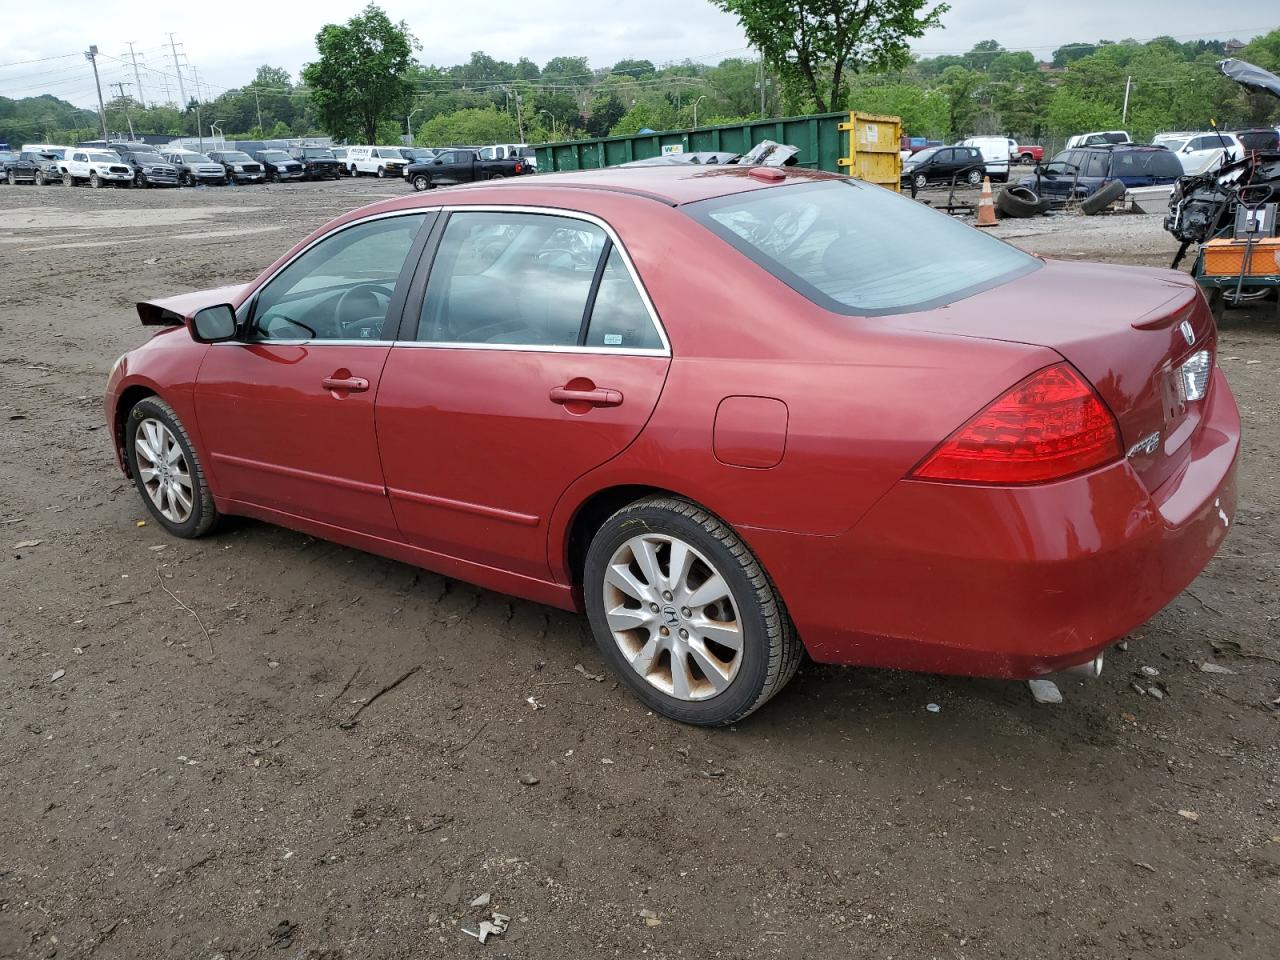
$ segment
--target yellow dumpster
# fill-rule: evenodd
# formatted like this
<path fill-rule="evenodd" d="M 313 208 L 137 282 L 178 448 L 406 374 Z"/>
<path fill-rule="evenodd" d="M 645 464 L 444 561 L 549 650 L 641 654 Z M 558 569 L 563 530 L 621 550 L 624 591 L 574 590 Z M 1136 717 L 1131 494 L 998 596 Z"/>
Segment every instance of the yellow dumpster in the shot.
<path fill-rule="evenodd" d="M 896 192 L 900 190 L 901 165 L 900 144 L 902 126 L 900 117 L 866 114 L 851 111 L 849 121 L 840 123 L 839 130 L 850 134 L 848 155 L 839 159 L 838 164 L 842 170 L 857 178 L 883 186 Z"/>

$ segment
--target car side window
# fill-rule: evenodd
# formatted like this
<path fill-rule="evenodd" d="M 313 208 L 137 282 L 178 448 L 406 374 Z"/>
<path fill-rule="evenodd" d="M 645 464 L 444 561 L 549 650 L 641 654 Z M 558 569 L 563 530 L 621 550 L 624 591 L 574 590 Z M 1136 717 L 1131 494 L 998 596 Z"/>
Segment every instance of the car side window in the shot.
<path fill-rule="evenodd" d="M 418 341 L 483 345 L 571 346 L 577 343 L 606 235 L 601 228 L 589 222 L 555 215 L 508 212 L 460 212 L 451 215 L 436 253 L 424 298 L 417 334 Z"/>
<path fill-rule="evenodd" d="M 338 230 L 303 253 L 267 283 L 254 300 L 250 340 L 380 340 L 396 284 L 413 243 L 426 218 L 426 213 L 380 218 Z"/>
<path fill-rule="evenodd" d="M 638 349 L 662 349 L 662 343 L 646 304 L 628 270 L 618 249 L 613 246 L 606 261 L 594 302 L 587 332 L 586 345 L 596 347 L 614 347 Z"/>
<path fill-rule="evenodd" d="M 1081 175 L 1091 177 L 1106 177 L 1108 170 L 1109 154 L 1101 151 L 1088 154 L 1087 159 L 1083 166 Z"/>

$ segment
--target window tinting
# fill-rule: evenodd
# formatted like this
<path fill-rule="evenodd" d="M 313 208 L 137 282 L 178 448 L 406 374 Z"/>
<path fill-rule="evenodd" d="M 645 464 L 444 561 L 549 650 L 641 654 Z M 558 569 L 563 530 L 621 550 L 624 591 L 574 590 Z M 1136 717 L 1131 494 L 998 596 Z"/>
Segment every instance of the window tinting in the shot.
<path fill-rule="evenodd" d="M 880 314 L 924 309 L 954 301 L 1038 268 L 1037 259 L 933 210 L 878 187 L 849 180 L 831 180 L 749 192 L 690 204 L 682 208 L 783 282 L 826 309 L 851 314 Z"/>
<path fill-rule="evenodd" d="M 606 235 L 601 228 L 588 222 L 559 216 L 505 212 L 464 212 L 451 215 L 433 262 L 417 334 L 419 341 L 458 343 L 567 346 L 576 345 Z"/>
<path fill-rule="evenodd" d="M 1080 176 L 1099 178 L 1107 177 L 1110 157 L 1109 153 L 1102 151 L 1095 151 L 1087 153 Z"/>
<path fill-rule="evenodd" d="M 1117 151 L 1114 155 L 1112 165 L 1112 175 L 1118 177 L 1147 177 L 1178 178 L 1183 175 L 1181 164 L 1177 157 L 1165 150 Z"/>
<path fill-rule="evenodd" d="M 426 217 L 425 213 L 382 218 L 342 229 L 313 246 L 268 282 L 255 301 L 253 325 L 256 340 L 295 339 L 323 340 L 342 339 L 382 340 L 389 304 L 404 262 Z"/>
<path fill-rule="evenodd" d="M 586 341 L 587 346 L 641 349 L 662 349 L 662 343 L 645 303 L 617 249 L 613 247 L 606 262 L 592 310 Z"/>

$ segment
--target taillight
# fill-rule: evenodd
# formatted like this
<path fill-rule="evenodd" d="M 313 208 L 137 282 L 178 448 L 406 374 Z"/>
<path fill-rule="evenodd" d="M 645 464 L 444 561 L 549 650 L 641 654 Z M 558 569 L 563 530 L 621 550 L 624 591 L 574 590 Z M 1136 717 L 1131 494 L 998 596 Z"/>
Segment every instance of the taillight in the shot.
<path fill-rule="evenodd" d="M 517 161 L 514 168 L 514 172 L 517 174 L 521 174 L 523 171 L 523 165 Z"/>
<path fill-rule="evenodd" d="M 1017 384 L 964 424 L 919 464 L 911 474 L 914 478 L 961 483 L 1003 485 L 1030 484 L 1062 479 L 1120 459 L 1123 449 L 1117 422 L 1096 392 L 1077 370 L 1066 362 L 1045 368 Z"/>

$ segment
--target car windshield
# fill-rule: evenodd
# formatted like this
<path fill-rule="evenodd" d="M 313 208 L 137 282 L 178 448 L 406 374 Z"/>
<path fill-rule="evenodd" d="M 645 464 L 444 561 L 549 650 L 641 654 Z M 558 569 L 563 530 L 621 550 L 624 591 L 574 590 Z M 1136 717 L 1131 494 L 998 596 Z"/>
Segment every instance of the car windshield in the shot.
<path fill-rule="evenodd" d="M 906 162 L 911 163 L 915 163 L 922 162 L 930 158 L 937 153 L 940 148 L 934 147 L 920 150 L 909 157 Z"/>
<path fill-rule="evenodd" d="M 307 148 L 302 151 L 303 155 L 308 158 L 317 159 L 335 159 L 333 152 L 327 149 L 313 148 Z"/>
<path fill-rule="evenodd" d="M 225 152 L 220 155 L 223 161 L 241 163 L 252 162 L 252 158 L 247 154 L 236 150 L 231 152 Z"/>
<path fill-rule="evenodd" d="M 921 310 L 949 303 L 1039 268 L 1038 259 L 935 211 L 882 188 L 850 180 L 829 180 L 748 192 L 690 204 L 681 208 L 794 290 L 820 306 L 837 313 L 872 315 Z"/>
<path fill-rule="evenodd" d="M 1259 151 L 1274 151 L 1280 148 L 1280 131 L 1272 130 L 1237 132 L 1237 137 L 1245 149 Z"/>
<path fill-rule="evenodd" d="M 187 153 L 179 155 L 179 161 L 186 163 L 198 163 L 203 162 L 208 163 L 212 163 L 211 159 L 206 155 L 197 153 Z"/>
<path fill-rule="evenodd" d="M 283 151 L 265 151 L 261 156 L 266 160 L 273 162 L 279 162 L 288 161 L 292 159 L 288 154 Z"/>
<path fill-rule="evenodd" d="M 133 161 L 140 163 L 164 163 L 162 157 L 157 154 L 151 153 L 134 153 L 130 155 Z"/>
<path fill-rule="evenodd" d="M 88 157 L 89 161 L 104 162 L 119 162 L 120 158 L 117 154 L 104 152 L 89 152 Z"/>
<path fill-rule="evenodd" d="M 1117 177 L 1136 176 L 1180 178 L 1184 173 L 1178 158 L 1167 149 L 1151 149 L 1149 150 L 1118 150 L 1113 153 L 1111 167 L 1111 175 Z"/>
<path fill-rule="evenodd" d="M 1156 145 L 1165 147 L 1167 150 L 1176 151 L 1185 146 L 1189 138 L 1162 138 L 1156 142 Z"/>

